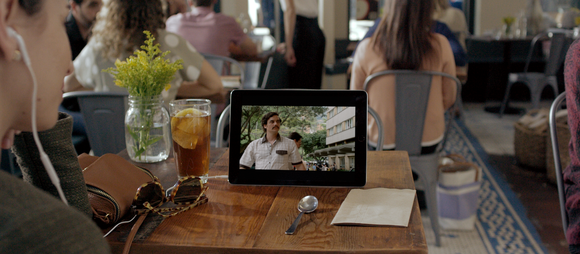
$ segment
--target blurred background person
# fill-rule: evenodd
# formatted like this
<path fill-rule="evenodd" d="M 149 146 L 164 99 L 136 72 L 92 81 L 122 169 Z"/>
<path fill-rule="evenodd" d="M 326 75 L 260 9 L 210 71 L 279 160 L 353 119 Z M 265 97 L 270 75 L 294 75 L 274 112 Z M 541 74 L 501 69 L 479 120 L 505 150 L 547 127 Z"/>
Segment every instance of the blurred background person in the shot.
<path fill-rule="evenodd" d="M 92 27 L 96 19 L 97 14 L 101 9 L 103 4 L 102 0 L 70 0 L 70 12 L 66 20 L 65 24 L 68 37 L 72 53 L 72 60 L 74 60 L 86 45 L 90 36 Z"/>
<path fill-rule="evenodd" d="M 318 0 L 280 0 L 281 8 L 284 13 L 284 23 L 285 43 L 280 47 L 284 54 L 284 58 L 288 66 L 288 70 L 289 88 L 297 88 L 320 89 L 322 84 L 322 74 L 326 40 L 323 33 L 319 27 L 318 22 L 319 5 Z"/>
<path fill-rule="evenodd" d="M 192 44 L 198 51 L 204 53 L 229 57 L 231 52 L 237 55 L 253 56 L 257 55 L 257 45 L 244 32 L 240 26 L 233 17 L 214 12 L 213 9 L 218 0 L 188 0 L 192 8 L 191 12 L 181 13 L 168 18 L 166 30 L 180 35 Z M 229 50 L 231 44 L 233 44 L 234 53 Z"/>
<path fill-rule="evenodd" d="M 116 59 L 124 60 L 143 44 L 146 37 L 143 31 L 148 29 L 156 39 L 153 43 L 159 43 L 162 51 L 171 51 L 165 58 L 175 61 L 179 59 L 183 59 L 183 69 L 176 72 L 175 77 L 171 82 L 171 89 L 162 92 L 163 97 L 166 104 L 178 95 L 182 97 L 207 97 L 222 93 L 223 86 L 218 75 L 212 67 L 192 45 L 180 36 L 166 31 L 161 0 L 109 0 L 103 8 L 104 15 L 99 15 L 93 31 L 93 35 L 87 45 L 74 61 L 75 73 L 66 79 L 65 91 L 83 90 L 106 91 L 125 91 L 125 88 L 116 86 L 112 76 L 101 71 L 113 67 Z"/>
<path fill-rule="evenodd" d="M 446 24 L 449 28 L 455 35 L 459 41 L 462 46 L 464 51 L 467 51 L 465 40 L 468 32 L 466 19 L 464 14 L 462 10 L 455 8 L 450 6 L 449 0 L 435 0 L 435 5 L 433 19 Z"/>
<path fill-rule="evenodd" d="M 384 14 L 375 34 L 370 38 L 363 40 L 358 47 L 354 58 L 351 82 L 351 89 L 362 90 L 366 78 L 374 73 L 386 70 L 411 70 L 436 71 L 455 76 L 456 68 L 450 44 L 444 36 L 431 32 L 433 7 L 433 1 L 417 0 L 386 0 L 384 4 Z M 456 86 L 455 81 L 438 76 L 434 76 L 432 81 L 427 109 L 422 142 L 423 149 L 422 154 L 433 153 L 443 138 L 445 128 L 444 111 L 453 105 L 456 97 Z M 395 149 L 395 78 L 392 74 L 377 78 L 369 89 L 369 106 L 375 110 L 383 121 L 384 129 L 384 144 L 383 149 Z M 378 131 L 373 119 L 369 118 L 368 123 L 369 143 L 377 145 Z"/>
<path fill-rule="evenodd" d="M 302 148 L 301 147 L 302 141 L 302 137 L 299 133 L 295 132 L 293 132 L 287 137 L 290 139 L 294 141 L 298 149 Z M 307 163 L 302 160 L 302 164 L 304 165 L 304 168 L 308 170 L 308 166 Z M 295 171 L 296 169 L 296 167 L 291 165 L 294 169 Z M 302 154 L 301 157 L 302 159 Z"/>
<path fill-rule="evenodd" d="M 165 17 L 168 18 L 176 14 L 180 13 L 184 13 L 188 11 L 188 6 L 187 8 L 186 0 L 162 0 L 163 6 L 164 11 L 165 9 Z"/>
<path fill-rule="evenodd" d="M 91 33 L 92 27 L 96 20 L 96 16 L 103 6 L 102 0 L 69 0 L 70 6 L 70 11 L 65 22 L 66 30 L 72 53 L 72 60 L 74 60 L 86 45 Z M 90 152 L 90 145 L 88 141 L 88 137 L 86 132 L 84 120 L 80 112 L 80 108 L 76 98 L 72 99 L 64 100 L 59 108 L 59 111 L 64 112 L 72 116 L 74 120 L 73 129 L 73 134 L 75 137 L 75 147 L 78 154 Z"/>

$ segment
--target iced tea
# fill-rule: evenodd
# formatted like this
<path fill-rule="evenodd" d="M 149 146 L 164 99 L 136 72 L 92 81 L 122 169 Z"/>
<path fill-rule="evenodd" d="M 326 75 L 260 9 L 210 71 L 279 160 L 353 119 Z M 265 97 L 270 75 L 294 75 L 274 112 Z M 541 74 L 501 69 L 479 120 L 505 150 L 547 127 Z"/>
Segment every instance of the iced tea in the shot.
<path fill-rule="evenodd" d="M 175 160 L 179 177 L 192 176 L 207 176 L 209 169 L 210 143 L 211 120 L 209 113 L 191 108 L 182 110 L 171 116 L 171 125 L 174 153 Z"/>

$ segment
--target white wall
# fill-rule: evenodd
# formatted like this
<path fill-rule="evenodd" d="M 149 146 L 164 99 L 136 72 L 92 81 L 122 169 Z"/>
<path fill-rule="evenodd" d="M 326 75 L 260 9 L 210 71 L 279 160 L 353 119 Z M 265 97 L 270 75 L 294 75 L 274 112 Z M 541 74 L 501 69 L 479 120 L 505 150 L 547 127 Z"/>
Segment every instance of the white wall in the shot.
<path fill-rule="evenodd" d="M 221 9 L 221 13 L 235 18 L 239 17 L 240 14 L 243 13 L 249 18 L 248 11 L 248 4 L 247 0 L 222 0 L 220 1 L 221 5 L 220 7 Z"/>
<path fill-rule="evenodd" d="M 479 35 L 491 29 L 499 29 L 503 24 L 502 19 L 507 16 L 513 16 L 515 19 L 521 10 L 525 9 L 527 0 L 476 0 L 475 10 L 475 19 L 474 34 Z"/>

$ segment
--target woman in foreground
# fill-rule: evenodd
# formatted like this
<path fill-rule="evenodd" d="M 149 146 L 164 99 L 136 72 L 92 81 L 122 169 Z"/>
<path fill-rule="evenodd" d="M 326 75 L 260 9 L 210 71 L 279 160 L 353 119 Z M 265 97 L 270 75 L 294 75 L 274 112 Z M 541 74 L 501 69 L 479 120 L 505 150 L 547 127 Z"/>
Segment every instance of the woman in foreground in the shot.
<path fill-rule="evenodd" d="M 64 24 L 68 11 L 66 0 L 0 0 L 0 130 L 2 148 L 12 148 L 17 157 L 22 170 L 25 182 L 3 171 L 0 171 L 0 248 L 0 253 L 109 253 L 109 248 L 99 229 L 91 220 L 92 212 L 89 205 L 86 188 L 70 137 L 72 129 L 72 117 L 57 112 L 62 97 L 63 81 L 65 76 L 73 72 L 70 50 Z M 64 195 L 70 206 L 66 205 L 61 201 L 55 187 L 48 178 L 47 174 L 41 162 L 31 133 L 34 123 L 31 118 L 34 113 L 40 140 L 53 165 L 60 180 Z M 19 42 L 20 36 L 25 45 Z M 37 104 L 34 108 L 32 100 Z M 37 90 L 34 97 L 35 85 Z"/>

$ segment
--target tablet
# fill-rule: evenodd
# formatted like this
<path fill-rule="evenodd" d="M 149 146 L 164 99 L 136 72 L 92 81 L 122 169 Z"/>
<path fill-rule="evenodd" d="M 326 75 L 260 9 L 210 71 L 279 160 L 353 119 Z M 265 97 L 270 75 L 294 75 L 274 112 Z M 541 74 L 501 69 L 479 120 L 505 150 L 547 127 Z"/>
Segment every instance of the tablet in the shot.
<path fill-rule="evenodd" d="M 367 95 L 366 91 L 334 90 L 235 90 L 231 94 L 229 182 L 233 184 L 248 185 L 279 185 L 357 187 L 364 186 L 366 182 L 367 120 Z M 298 142 L 290 138 L 302 137 Z"/>

